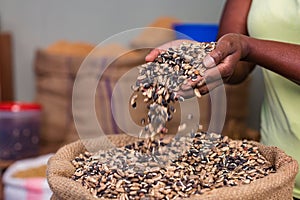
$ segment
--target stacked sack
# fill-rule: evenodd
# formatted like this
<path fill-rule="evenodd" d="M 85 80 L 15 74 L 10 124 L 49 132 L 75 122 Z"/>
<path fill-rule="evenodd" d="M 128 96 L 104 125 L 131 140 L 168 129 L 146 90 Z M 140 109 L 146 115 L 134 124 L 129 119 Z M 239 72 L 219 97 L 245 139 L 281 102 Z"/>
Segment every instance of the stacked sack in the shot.
<path fill-rule="evenodd" d="M 43 107 L 42 116 L 41 145 L 43 153 L 54 151 L 65 141 L 68 132 L 70 131 L 73 121 L 71 110 L 71 100 L 73 84 L 73 80 L 75 79 L 77 69 L 80 65 L 86 55 L 92 50 L 93 46 L 82 43 L 71 43 L 64 41 L 60 41 L 44 49 L 39 49 L 36 53 L 35 63 L 36 85 L 37 94 L 36 97 L 36 101 L 40 103 Z"/>
<path fill-rule="evenodd" d="M 35 70 L 37 78 L 37 92 L 36 101 L 40 103 L 43 107 L 42 120 L 41 141 L 42 153 L 55 151 L 64 144 L 78 139 L 78 135 L 75 126 L 72 108 L 73 89 L 77 74 L 81 65 L 88 54 L 92 51 L 92 46 L 88 46 L 83 44 L 63 42 L 59 42 L 45 50 L 38 50 L 36 55 Z M 86 74 L 82 73 L 77 81 L 88 80 L 98 81 L 97 73 L 98 69 L 105 67 L 109 67 L 109 72 L 104 73 L 96 88 L 95 101 L 97 116 L 106 133 L 111 133 L 120 132 L 120 129 L 114 130 L 111 113 L 109 111 L 110 95 L 115 83 L 119 77 L 132 67 L 141 62 L 141 58 L 140 53 L 129 53 L 125 59 L 117 59 L 112 66 L 111 61 L 129 50 L 117 44 L 109 44 L 97 49 L 93 65 L 92 71 Z M 86 93 L 92 90 L 91 82 L 83 82 L 79 88 L 81 95 L 76 96 L 77 107 L 76 112 L 79 126 L 83 125 L 85 127 L 90 128 L 89 123 L 91 119 L 84 117 L 88 114 L 85 109 L 88 98 Z M 94 129 L 90 129 L 89 132 L 95 131 Z"/>

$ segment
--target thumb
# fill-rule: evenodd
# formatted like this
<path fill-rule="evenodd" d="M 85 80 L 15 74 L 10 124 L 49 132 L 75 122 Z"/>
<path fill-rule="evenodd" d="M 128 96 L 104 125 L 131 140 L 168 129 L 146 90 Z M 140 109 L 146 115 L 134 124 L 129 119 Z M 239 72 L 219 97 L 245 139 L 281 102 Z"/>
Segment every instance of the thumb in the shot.
<path fill-rule="evenodd" d="M 206 68 L 212 68 L 216 66 L 216 64 L 214 58 L 210 55 L 209 54 L 205 56 L 203 60 L 203 63 Z"/>
<path fill-rule="evenodd" d="M 147 62 L 151 62 L 155 60 L 158 56 L 160 54 L 160 50 L 156 48 L 157 49 L 153 49 L 145 58 L 146 63 Z"/>

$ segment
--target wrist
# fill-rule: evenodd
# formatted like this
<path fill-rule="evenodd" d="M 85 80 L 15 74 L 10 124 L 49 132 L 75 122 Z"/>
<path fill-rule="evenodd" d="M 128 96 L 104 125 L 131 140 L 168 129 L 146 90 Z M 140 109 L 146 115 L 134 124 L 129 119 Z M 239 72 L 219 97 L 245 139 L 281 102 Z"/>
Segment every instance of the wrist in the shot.
<path fill-rule="evenodd" d="M 252 48 L 251 47 L 251 38 L 245 35 L 240 35 L 241 51 L 241 60 L 248 61 L 249 61 L 248 59 Z"/>

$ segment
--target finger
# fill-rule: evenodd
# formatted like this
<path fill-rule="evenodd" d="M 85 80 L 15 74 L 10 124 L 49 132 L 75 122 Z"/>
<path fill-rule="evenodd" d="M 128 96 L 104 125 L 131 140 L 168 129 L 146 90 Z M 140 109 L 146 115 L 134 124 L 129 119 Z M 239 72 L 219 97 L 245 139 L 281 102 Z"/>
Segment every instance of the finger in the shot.
<path fill-rule="evenodd" d="M 207 83 L 208 83 L 221 79 L 225 80 L 231 77 L 234 72 L 235 67 L 234 64 L 237 63 L 237 62 L 234 57 L 229 57 L 225 59 L 224 62 L 223 62 L 216 66 L 218 67 L 211 68 L 205 71 L 204 77 Z"/>
<path fill-rule="evenodd" d="M 241 56 L 240 53 L 237 43 L 239 42 L 239 37 L 236 36 L 236 34 L 229 35 L 231 36 L 226 35 L 220 38 L 217 42 L 216 48 L 212 51 L 209 54 L 205 59 L 205 63 L 204 63 L 207 68 L 212 67 L 213 67 L 213 64 L 217 65 L 220 63 L 229 56 L 233 56 L 238 57 L 238 61 L 239 60 Z"/>
<path fill-rule="evenodd" d="M 184 91 L 182 92 L 186 91 L 191 90 L 193 87 L 189 82 L 186 84 L 181 85 L 180 90 Z"/>
<path fill-rule="evenodd" d="M 223 85 L 224 84 L 222 79 L 206 84 L 205 85 L 205 80 L 206 79 L 202 79 L 202 82 L 203 80 L 204 84 L 201 84 L 201 86 L 198 86 L 199 84 L 197 86 L 192 88 L 191 86 L 189 90 L 181 90 L 177 92 L 178 95 L 184 97 L 186 99 L 194 97 L 195 95 L 199 97 L 199 96 L 199 95 L 194 94 L 196 93 L 194 92 L 198 92 L 194 90 L 198 90 L 200 94 L 200 96 L 206 94 L 210 92 L 221 85 Z"/>
<path fill-rule="evenodd" d="M 185 84 L 184 84 L 180 86 L 180 90 L 176 93 L 179 95 L 185 98 L 190 98 L 194 96 L 193 90 L 193 86 L 189 83 Z"/>
<path fill-rule="evenodd" d="M 191 89 L 187 90 L 180 90 L 177 92 L 177 96 L 181 96 L 185 98 L 183 99 L 188 99 L 194 97 L 195 95 L 192 87 Z"/>
<path fill-rule="evenodd" d="M 191 79 L 185 84 L 181 85 L 180 89 L 177 93 L 181 96 L 183 96 L 185 98 L 190 98 L 194 96 L 195 96 L 194 89 L 194 88 L 204 85 L 205 83 L 204 77 L 199 76 L 198 75 L 196 79 Z"/>
<path fill-rule="evenodd" d="M 199 75 L 198 74 L 197 78 L 193 79 L 189 79 L 187 83 L 181 86 L 182 89 L 190 87 L 194 87 L 193 88 L 200 84 L 204 84 L 204 77 L 203 77 Z"/>
<path fill-rule="evenodd" d="M 215 60 L 213 58 L 213 56 L 212 58 L 209 54 L 205 56 L 203 60 L 203 63 L 206 68 L 211 68 L 216 66 Z"/>
<path fill-rule="evenodd" d="M 222 75 L 219 69 L 219 67 L 213 67 L 215 68 L 211 68 L 207 70 L 206 71 L 204 75 L 204 77 L 206 84 L 208 84 L 218 80 L 222 79 Z"/>
<path fill-rule="evenodd" d="M 223 84 L 223 80 L 219 80 L 209 83 L 205 84 L 205 85 L 198 87 L 198 89 L 201 95 L 204 95 L 210 92 L 219 86 Z"/>
<path fill-rule="evenodd" d="M 153 49 L 145 58 L 146 63 L 147 62 L 151 62 L 155 60 L 161 52 L 161 50 L 160 50 L 156 48 L 157 49 Z"/>

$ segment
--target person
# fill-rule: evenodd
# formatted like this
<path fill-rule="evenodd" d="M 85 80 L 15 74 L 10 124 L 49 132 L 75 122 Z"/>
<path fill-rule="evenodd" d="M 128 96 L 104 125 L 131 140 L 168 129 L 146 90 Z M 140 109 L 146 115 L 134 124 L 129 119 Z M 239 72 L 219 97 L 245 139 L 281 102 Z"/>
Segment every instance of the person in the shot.
<path fill-rule="evenodd" d="M 241 82 L 246 79 L 256 66 L 261 67 L 264 78 L 265 90 L 264 99 L 261 110 L 261 123 L 260 127 L 261 143 L 278 147 L 294 158 L 300 163 L 300 66 L 300 0 L 242 0 L 227 0 L 225 4 L 219 25 L 219 30 L 216 48 L 204 58 L 203 63 L 208 69 L 203 77 L 199 77 L 196 83 L 191 86 L 199 89 L 200 93 L 204 94 L 210 91 L 209 89 L 217 87 L 220 83 L 236 84 Z M 183 41 L 175 40 L 153 50 L 146 56 L 145 61 L 153 61 L 160 52 L 171 46 L 175 46 Z M 293 194 L 295 199 L 300 199 L 300 173 L 298 173 L 296 179 Z M 222 81 L 219 80 L 221 75 Z"/>

